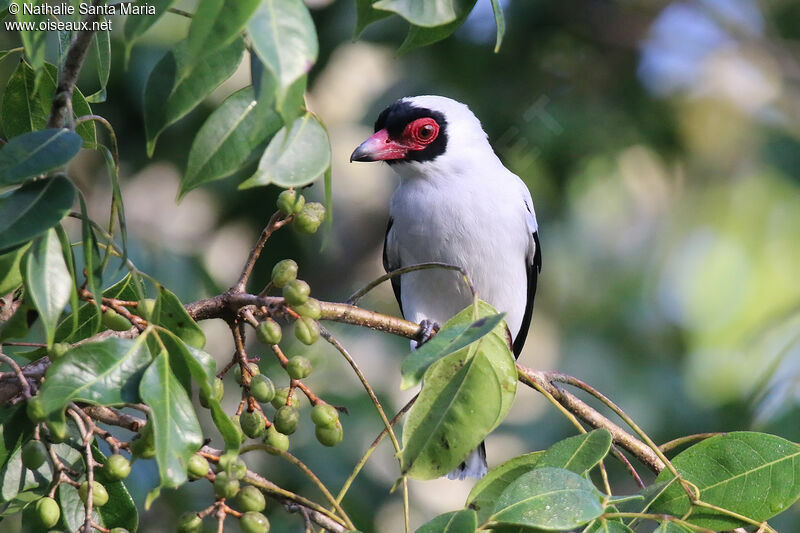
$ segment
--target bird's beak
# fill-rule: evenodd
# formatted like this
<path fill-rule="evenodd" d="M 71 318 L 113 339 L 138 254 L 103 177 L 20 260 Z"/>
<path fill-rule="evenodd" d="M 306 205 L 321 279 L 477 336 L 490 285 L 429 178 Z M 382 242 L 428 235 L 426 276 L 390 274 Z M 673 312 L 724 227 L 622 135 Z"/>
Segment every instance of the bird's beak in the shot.
<path fill-rule="evenodd" d="M 401 159 L 405 157 L 408 152 L 408 148 L 397 142 L 390 139 L 387 129 L 382 129 L 374 134 L 357 147 L 350 157 L 350 162 L 366 162 Z"/>

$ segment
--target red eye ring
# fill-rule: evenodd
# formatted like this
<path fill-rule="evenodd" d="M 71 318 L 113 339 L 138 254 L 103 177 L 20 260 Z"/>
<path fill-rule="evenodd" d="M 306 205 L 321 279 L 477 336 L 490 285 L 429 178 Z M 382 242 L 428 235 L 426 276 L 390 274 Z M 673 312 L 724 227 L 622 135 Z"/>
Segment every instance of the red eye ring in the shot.
<path fill-rule="evenodd" d="M 422 150 L 436 139 L 439 133 L 440 126 L 433 118 L 425 117 L 413 121 L 407 125 L 402 136 L 407 140 L 407 147 L 412 150 Z"/>

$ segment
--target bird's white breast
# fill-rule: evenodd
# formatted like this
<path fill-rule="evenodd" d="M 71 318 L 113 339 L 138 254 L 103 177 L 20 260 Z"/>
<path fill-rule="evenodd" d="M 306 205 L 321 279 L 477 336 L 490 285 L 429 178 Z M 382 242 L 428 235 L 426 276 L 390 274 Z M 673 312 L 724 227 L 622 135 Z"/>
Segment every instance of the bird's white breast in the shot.
<path fill-rule="evenodd" d="M 404 179 L 392 197 L 391 214 L 394 223 L 387 242 L 387 255 L 401 266 L 433 261 L 456 265 L 467 269 L 479 297 L 507 314 L 506 321 L 514 338 L 521 325 L 527 300 L 527 279 L 526 268 L 531 238 L 521 180 L 501 166 L 497 175 L 476 175 L 472 170 L 449 172 L 447 177 L 434 180 L 421 178 Z M 459 273 L 437 269 L 404 274 L 401 280 L 401 299 L 406 318 L 418 322 L 424 318 L 441 324 L 472 302 L 471 294 Z"/>

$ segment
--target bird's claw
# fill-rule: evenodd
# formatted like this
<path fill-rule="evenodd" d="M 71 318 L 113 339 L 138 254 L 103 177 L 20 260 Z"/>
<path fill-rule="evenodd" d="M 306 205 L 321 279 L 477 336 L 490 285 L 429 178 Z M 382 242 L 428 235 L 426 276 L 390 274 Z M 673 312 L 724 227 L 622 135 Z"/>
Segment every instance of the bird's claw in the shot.
<path fill-rule="evenodd" d="M 440 329 L 440 326 L 437 322 L 425 319 L 420 322 L 420 332 L 417 337 L 417 348 L 421 346 L 427 342 L 436 335 Z"/>

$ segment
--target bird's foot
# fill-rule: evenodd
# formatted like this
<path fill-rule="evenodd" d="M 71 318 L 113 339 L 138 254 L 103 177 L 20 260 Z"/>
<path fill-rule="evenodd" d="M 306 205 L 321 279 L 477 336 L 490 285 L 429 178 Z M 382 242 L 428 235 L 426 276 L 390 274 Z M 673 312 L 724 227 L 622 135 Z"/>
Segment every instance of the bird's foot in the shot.
<path fill-rule="evenodd" d="M 440 325 L 436 322 L 425 319 L 421 321 L 419 325 L 421 328 L 420 332 L 415 340 L 417 341 L 417 348 L 418 348 L 427 342 L 436 335 L 440 329 Z"/>

